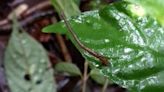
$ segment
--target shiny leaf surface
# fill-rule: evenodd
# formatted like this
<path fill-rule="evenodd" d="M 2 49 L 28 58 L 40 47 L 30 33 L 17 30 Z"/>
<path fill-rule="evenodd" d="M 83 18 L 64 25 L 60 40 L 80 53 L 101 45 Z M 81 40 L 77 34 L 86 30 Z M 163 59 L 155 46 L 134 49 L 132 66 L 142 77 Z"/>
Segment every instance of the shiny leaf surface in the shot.
<path fill-rule="evenodd" d="M 164 9 L 164 0 L 126 0 L 124 1 L 128 1 L 139 4 L 139 5 L 143 5 L 142 6 L 148 14 L 152 15 L 153 16 L 159 20 L 157 21 L 160 21 L 164 27 L 164 11 L 163 13 Z"/>
<path fill-rule="evenodd" d="M 5 66 L 6 74 L 9 85 L 11 92 L 56 92 L 56 86 L 54 81 L 53 70 L 54 69 L 50 68 L 50 64 L 49 59 L 46 52 L 42 46 L 36 41 L 27 34 L 26 32 L 20 31 L 19 30 L 17 23 L 14 23 L 14 28 L 7 48 L 5 54 Z"/>
<path fill-rule="evenodd" d="M 133 13 L 136 12 L 140 12 L 140 9 L 134 8 L 135 9 L 130 8 L 135 5 L 130 3 L 124 2 L 118 2 L 109 6 L 97 11 L 86 12 L 82 15 L 69 20 L 71 25 L 79 39 L 84 45 L 101 54 L 109 58 L 110 66 L 102 66 L 100 62 L 95 58 L 84 51 L 80 48 L 78 46 L 76 42 L 72 37 L 66 30 L 67 30 L 63 22 L 49 26 L 42 31 L 47 32 L 66 33 L 71 39 L 84 56 L 90 61 L 106 75 L 114 82 L 126 88 L 131 92 L 163 92 L 164 88 L 164 63 L 163 65 L 164 57 L 164 30 L 161 26 L 156 20 L 149 16 L 143 14 Z"/>

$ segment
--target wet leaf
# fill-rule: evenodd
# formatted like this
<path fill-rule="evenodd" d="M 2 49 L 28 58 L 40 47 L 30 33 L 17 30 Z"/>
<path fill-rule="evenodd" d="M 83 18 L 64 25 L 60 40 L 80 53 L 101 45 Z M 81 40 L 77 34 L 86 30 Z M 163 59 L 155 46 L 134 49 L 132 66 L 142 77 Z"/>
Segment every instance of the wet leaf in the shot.
<path fill-rule="evenodd" d="M 124 2 L 118 2 L 108 6 L 103 9 L 95 11 L 86 12 L 80 16 L 74 18 L 69 20 L 74 30 L 79 39 L 84 45 L 101 54 L 109 58 L 110 66 L 102 66 L 100 62 L 95 58 L 81 49 L 76 42 L 68 32 L 63 22 L 55 24 L 43 29 L 44 33 L 45 32 L 66 33 L 88 61 L 90 61 L 106 75 L 114 82 L 126 88 L 131 92 L 163 92 L 164 88 L 164 63 L 163 65 L 164 57 L 164 30 L 158 22 L 153 18 L 144 14 L 133 13 L 141 11 L 136 8 L 132 9 L 130 8 L 135 5 L 130 3 Z"/>
<path fill-rule="evenodd" d="M 50 63 L 46 52 L 42 46 L 25 32 L 23 31 L 19 31 L 18 25 L 15 21 L 12 34 L 5 53 L 5 69 L 7 78 L 11 92 L 56 92 L 56 87 L 53 74 L 53 70 L 54 69 L 50 68 Z"/>
<path fill-rule="evenodd" d="M 148 14 L 152 15 L 153 16 L 159 20 L 157 21 L 160 21 L 164 27 L 164 11 L 163 13 L 164 9 L 164 1 L 162 0 L 126 0 L 124 1 L 128 1 L 139 4 L 139 5 L 143 5 L 142 6 Z"/>
<path fill-rule="evenodd" d="M 81 74 L 80 70 L 79 69 L 75 64 L 62 62 L 60 63 L 59 63 L 55 66 L 55 70 L 57 70 L 57 71 L 69 74 L 71 76 L 80 76 Z"/>

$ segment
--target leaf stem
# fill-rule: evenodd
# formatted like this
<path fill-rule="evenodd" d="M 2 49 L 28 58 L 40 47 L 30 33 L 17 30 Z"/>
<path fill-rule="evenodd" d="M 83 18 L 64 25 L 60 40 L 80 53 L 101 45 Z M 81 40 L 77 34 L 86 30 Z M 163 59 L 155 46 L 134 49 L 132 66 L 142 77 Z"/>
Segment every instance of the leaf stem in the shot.
<path fill-rule="evenodd" d="M 105 84 L 104 84 L 101 92 L 106 92 L 108 86 L 109 80 L 107 77 L 106 80 Z"/>
<path fill-rule="evenodd" d="M 86 86 L 88 78 L 88 73 L 87 75 L 88 67 L 88 63 L 89 62 L 85 61 L 84 66 L 84 72 L 83 76 L 82 80 L 83 78 L 82 85 L 82 92 L 86 92 Z"/>
<path fill-rule="evenodd" d="M 56 36 L 60 46 L 62 52 L 65 60 L 66 62 L 70 62 L 71 64 L 72 59 L 68 50 L 65 43 L 64 44 L 64 39 L 63 38 L 60 34 L 56 34 Z"/>

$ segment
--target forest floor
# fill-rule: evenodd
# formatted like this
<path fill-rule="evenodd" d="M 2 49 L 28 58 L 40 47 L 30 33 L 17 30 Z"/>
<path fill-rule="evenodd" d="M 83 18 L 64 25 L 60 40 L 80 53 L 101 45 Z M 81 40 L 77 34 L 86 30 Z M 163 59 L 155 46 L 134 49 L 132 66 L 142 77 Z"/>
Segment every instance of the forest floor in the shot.
<path fill-rule="evenodd" d="M 65 35 L 55 34 L 51 34 L 43 33 L 41 32 L 42 28 L 43 28 L 48 25 L 60 21 L 58 14 L 54 11 L 54 9 L 51 5 L 50 1 L 46 0 L 1 0 L 0 3 L 0 66 L 1 64 L 0 71 L 0 92 L 9 92 L 9 88 L 7 83 L 6 80 L 3 62 L 5 49 L 8 43 L 12 29 L 11 20 L 10 22 L 9 16 L 11 12 L 15 10 L 19 7 L 26 7 L 21 9 L 18 18 L 19 22 L 22 27 L 34 38 L 43 45 L 46 50 L 47 50 L 49 58 L 53 67 L 54 66 L 58 63 L 59 60 L 66 61 L 71 61 L 78 66 L 82 73 L 84 69 L 84 59 L 80 53 L 67 37 Z M 70 77 L 59 75 L 55 75 L 58 87 L 58 92 L 79 92 L 80 87 L 79 85 L 80 77 Z M 91 79 L 88 79 L 87 83 L 87 87 L 88 91 L 86 92 L 100 92 L 102 86 L 98 84 Z M 125 92 L 125 89 L 124 89 L 119 86 L 115 84 L 109 84 L 106 92 Z M 90 9 L 89 4 L 90 0 L 81 0 L 80 5 L 81 12 L 82 11 L 86 11 Z M 111 0 L 106 0 L 108 4 Z M 68 80 L 68 81 L 69 82 L 65 83 L 64 82 Z"/>

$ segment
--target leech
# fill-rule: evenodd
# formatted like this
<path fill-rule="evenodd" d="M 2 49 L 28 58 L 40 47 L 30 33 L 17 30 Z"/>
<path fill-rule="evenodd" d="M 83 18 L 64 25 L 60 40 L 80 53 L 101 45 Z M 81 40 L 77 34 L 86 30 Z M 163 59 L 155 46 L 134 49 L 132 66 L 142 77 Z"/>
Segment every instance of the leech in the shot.
<path fill-rule="evenodd" d="M 63 19 L 67 29 L 73 37 L 74 39 L 81 48 L 93 56 L 100 60 L 100 62 L 104 65 L 108 65 L 108 58 L 98 53 L 83 45 L 78 38 L 76 34 L 73 30 L 70 23 L 68 22 L 64 13 L 61 13 L 61 18 Z"/>

